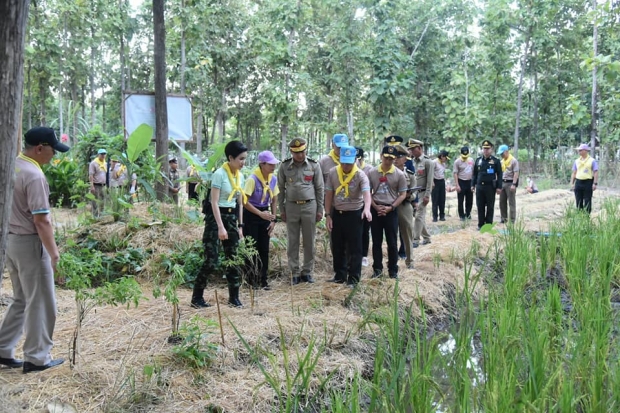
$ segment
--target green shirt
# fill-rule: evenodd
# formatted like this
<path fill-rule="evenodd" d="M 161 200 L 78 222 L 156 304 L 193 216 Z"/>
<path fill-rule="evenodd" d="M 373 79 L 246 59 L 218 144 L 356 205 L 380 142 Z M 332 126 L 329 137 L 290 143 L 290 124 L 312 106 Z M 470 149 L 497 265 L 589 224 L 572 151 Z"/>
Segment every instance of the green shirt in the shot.
<path fill-rule="evenodd" d="M 218 206 L 221 207 L 234 208 L 236 205 L 236 198 L 239 193 L 236 193 L 234 197 L 229 201 L 227 201 L 232 191 L 232 186 L 229 180 L 227 173 L 223 168 L 219 168 L 212 174 L 211 185 L 212 188 L 218 188 L 220 191 L 218 202 Z M 241 177 L 240 182 L 240 186 L 243 190 L 245 178 L 243 174 L 239 172 Z"/>

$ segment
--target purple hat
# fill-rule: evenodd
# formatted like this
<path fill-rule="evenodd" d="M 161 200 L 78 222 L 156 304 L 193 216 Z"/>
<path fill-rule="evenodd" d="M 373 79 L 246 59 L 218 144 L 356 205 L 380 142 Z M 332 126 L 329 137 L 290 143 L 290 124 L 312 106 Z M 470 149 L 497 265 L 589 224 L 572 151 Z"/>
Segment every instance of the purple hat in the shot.
<path fill-rule="evenodd" d="M 592 149 L 588 146 L 590 145 L 584 144 L 579 145 L 577 148 L 574 148 L 579 151 L 580 150 L 584 150 L 589 151 Z"/>
<path fill-rule="evenodd" d="M 271 151 L 264 151 L 258 154 L 258 162 L 261 163 L 265 163 L 272 164 L 274 165 L 279 163 L 280 162 L 274 155 Z"/>

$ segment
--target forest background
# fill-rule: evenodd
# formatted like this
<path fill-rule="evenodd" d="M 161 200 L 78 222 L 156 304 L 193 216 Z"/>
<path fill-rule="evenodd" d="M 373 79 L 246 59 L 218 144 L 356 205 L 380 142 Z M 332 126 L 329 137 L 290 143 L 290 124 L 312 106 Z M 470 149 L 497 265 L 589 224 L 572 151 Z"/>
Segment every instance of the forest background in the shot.
<path fill-rule="evenodd" d="M 473 2 L 453 0 L 325 1 L 174 0 L 165 2 L 167 92 L 186 94 L 193 99 L 196 141 L 187 147 L 200 154 L 212 144 L 238 138 L 252 149 L 280 148 L 279 156 L 286 154 L 286 142 L 295 135 L 309 139 L 312 155 L 325 152 L 332 133 L 346 132 L 357 145 L 377 149 L 384 134 L 393 133 L 426 141 L 431 152 L 445 148 L 456 152 L 461 145 L 477 146 L 484 138 L 524 149 L 518 155 L 528 172 L 542 172 L 566 179 L 570 173 L 560 161 L 575 158 L 571 148 L 583 141 L 598 145 L 597 158 L 613 163 L 618 157 L 620 137 L 620 91 L 617 83 L 620 72 L 620 1 L 528 0 L 493 0 Z M 152 3 L 144 2 L 89 0 L 43 0 L 31 3 L 27 31 L 24 70 L 23 130 L 40 124 L 53 126 L 69 136 L 72 144 L 94 129 L 112 135 L 122 134 L 122 91 L 154 91 L 154 41 Z M 617 176 L 616 168 L 606 168 L 601 179 Z"/>

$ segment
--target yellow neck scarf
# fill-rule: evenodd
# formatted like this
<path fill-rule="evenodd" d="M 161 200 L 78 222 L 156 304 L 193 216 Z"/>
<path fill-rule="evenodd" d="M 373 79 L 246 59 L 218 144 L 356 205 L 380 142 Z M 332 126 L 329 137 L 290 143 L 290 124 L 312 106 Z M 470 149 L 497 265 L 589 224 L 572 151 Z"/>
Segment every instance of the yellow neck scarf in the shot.
<path fill-rule="evenodd" d="M 383 166 L 381 165 L 379 165 L 378 170 L 385 178 L 385 175 L 390 173 L 394 173 L 395 169 L 396 168 L 392 165 L 388 171 L 383 171 Z"/>
<path fill-rule="evenodd" d="M 95 160 L 96 162 L 99 166 L 101 171 L 106 172 L 107 172 L 107 166 L 105 160 L 100 160 L 99 157 L 96 157 Z"/>
<path fill-rule="evenodd" d="M 467 161 L 468 157 L 469 159 L 469 154 L 465 155 L 461 154 L 460 156 L 462 161 Z"/>
<path fill-rule="evenodd" d="M 362 160 L 364 159 L 360 160 L 360 169 L 364 169 L 366 165 L 364 160 Z"/>
<path fill-rule="evenodd" d="M 259 179 L 263 185 L 263 192 L 261 200 L 261 203 L 265 201 L 267 194 L 271 195 L 270 196 L 270 199 L 273 199 L 273 192 L 270 187 L 269 184 L 272 178 L 273 174 L 269 174 L 267 178 L 265 178 L 260 167 L 256 167 L 256 168 L 253 173 L 255 176 L 259 178 Z"/>
<path fill-rule="evenodd" d="M 191 177 L 195 176 L 197 170 L 195 166 L 191 165 L 193 166 L 190 166 L 189 175 Z"/>
<path fill-rule="evenodd" d="M 239 192 L 242 196 L 244 205 L 247 201 L 247 196 L 243 191 L 240 185 L 241 181 L 241 176 L 240 171 L 236 170 L 234 176 L 231 170 L 228 162 L 223 164 L 223 169 L 226 171 L 232 190 L 227 200 L 231 201 L 235 195 L 236 192 Z"/>
<path fill-rule="evenodd" d="M 506 159 L 502 158 L 501 163 L 503 173 L 504 172 L 505 172 L 507 168 L 510 164 L 514 158 L 513 157 L 510 153 Z"/>
<path fill-rule="evenodd" d="M 345 198 L 349 198 L 349 184 L 359 169 L 358 169 L 357 165 L 353 164 L 353 168 L 349 173 L 345 175 L 343 171 L 342 165 L 337 165 L 336 170 L 340 184 L 335 193 L 337 194 L 343 190 L 344 190 L 345 194 Z"/>
<path fill-rule="evenodd" d="M 334 161 L 336 165 L 340 165 L 339 157 L 336 154 L 333 148 L 329 153 L 330 158 Z"/>
<path fill-rule="evenodd" d="M 20 153 L 17 157 L 28 162 L 34 165 L 41 171 L 42 171 L 40 164 L 35 160 L 27 156 L 22 153 Z"/>
<path fill-rule="evenodd" d="M 124 165 L 120 165 L 120 166 L 117 172 L 116 173 L 116 178 L 117 178 L 121 177 L 126 170 L 126 167 Z"/>

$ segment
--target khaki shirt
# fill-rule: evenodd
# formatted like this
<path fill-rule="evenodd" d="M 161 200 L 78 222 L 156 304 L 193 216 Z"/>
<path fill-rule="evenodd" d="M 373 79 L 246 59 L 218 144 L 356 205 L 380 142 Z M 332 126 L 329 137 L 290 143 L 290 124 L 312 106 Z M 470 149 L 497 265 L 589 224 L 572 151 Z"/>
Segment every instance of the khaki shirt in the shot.
<path fill-rule="evenodd" d="M 331 169 L 336 166 L 338 166 L 329 155 L 325 155 L 320 158 L 318 162 L 322 172 L 324 181 L 325 183 L 327 182 L 327 178 Z"/>
<path fill-rule="evenodd" d="M 503 180 L 513 180 L 515 172 L 519 172 L 519 163 L 514 157 L 511 162 L 507 167 L 505 171 L 503 171 Z"/>
<path fill-rule="evenodd" d="M 340 182 L 338 177 L 337 168 L 334 167 L 329 171 L 327 180 L 325 184 L 325 191 L 334 191 L 334 199 L 333 197 L 332 207 L 340 211 L 356 211 L 364 207 L 363 193 L 370 190 L 370 186 L 368 178 L 364 172 L 358 169 L 355 175 L 349 183 L 349 196 L 345 198 L 345 192 L 343 189 L 338 193 L 335 192 L 340 186 Z"/>
<path fill-rule="evenodd" d="M 169 173 L 168 175 L 170 182 L 171 182 L 170 187 L 176 189 L 180 188 L 180 184 L 179 181 L 180 175 L 178 169 L 176 170 L 169 169 Z"/>
<path fill-rule="evenodd" d="M 442 163 L 439 159 L 435 159 L 434 162 L 434 175 L 433 179 L 442 180 L 440 179 L 445 179 L 445 172 L 447 168 L 447 163 Z"/>
<path fill-rule="evenodd" d="M 49 187 L 45 176 L 41 169 L 36 165 L 34 160 L 31 162 L 20 157 L 17 157 L 15 165 L 15 179 L 11 214 L 9 220 L 9 233 L 21 235 L 31 235 L 38 234 L 34 221 L 33 215 L 40 214 L 49 214 L 51 209 L 49 202 Z"/>
<path fill-rule="evenodd" d="M 383 175 L 379 170 L 377 166 L 371 169 L 368 175 L 369 180 L 372 193 L 372 198 L 376 204 L 383 205 L 392 205 L 401 192 L 405 192 L 408 188 L 405 173 L 394 166 L 394 173 L 387 173 L 384 178 Z"/>
<path fill-rule="evenodd" d="M 285 211 L 285 201 L 317 200 L 317 211 L 322 212 L 324 207 L 324 182 L 319 163 L 307 157 L 305 161 L 299 164 L 294 162 L 292 157 L 283 161 L 278 171 L 277 179 L 279 191 L 278 200 L 280 211 Z"/>
<path fill-rule="evenodd" d="M 460 180 L 471 180 L 472 178 L 474 162 L 472 158 L 468 157 L 464 162 L 460 156 L 454 163 L 453 168 L 453 174 L 457 174 L 457 178 Z"/>
<path fill-rule="evenodd" d="M 416 196 L 416 192 L 414 192 L 414 189 L 416 185 L 416 181 L 415 172 L 412 171 L 406 168 L 405 168 L 403 172 L 405 173 L 405 176 L 407 180 L 408 194 L 406 198 L 405 197 L 405 201 L 409 201 L 412 202 L 415 200 Z"/>
<path fill-rule="evenodd" d="M 434 168 L 433 161 L 424 155 L 419 158 L 416 158 L 413 160 L 415 169 L 416 177 L 416 186 L 420 188 L 420 192 L 429 192 L 432 190 L 432 186 L 434 177 Z"/>
<path fill-rule="evenodd" d="M 100 184 L 106 184 L 106 175 L 107 171 L 105 169 L 101 168 L 97 161 L 98 160 L 93 160 L 89 165 L 89 176 L 93 176 L 93 183 Z"/>

